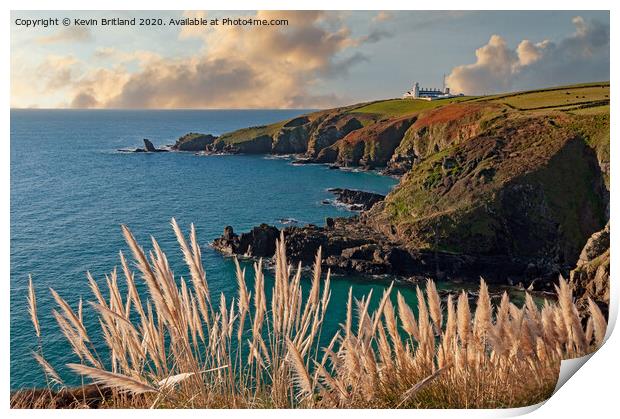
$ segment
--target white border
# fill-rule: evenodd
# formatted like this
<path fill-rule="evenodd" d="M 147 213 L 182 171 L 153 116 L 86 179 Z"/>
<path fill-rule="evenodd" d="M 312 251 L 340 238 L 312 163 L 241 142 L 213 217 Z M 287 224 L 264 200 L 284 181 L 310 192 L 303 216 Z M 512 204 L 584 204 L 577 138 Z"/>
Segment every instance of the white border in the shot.
<path fill-rule="evenodd" d="M 250 1 L 246 0 L 211 2 L 192 0 L 179 0 L 172 2 L 155 1 L 81 0 L 58 0 L 53 3 L 41 0 L 4 1 L 5 8 L 1 10 L 3 27 L 1 39 L 3 62 L 0 92 L 4 98 L 6 106 L 2 113 L 3 147 L 0 153 L 1 164 L 2 214 L 0 252 L 3 285 L 0 327 L 4 344 L 0 348 L 2 375 L 0 394 L 8 414 L 17 417 L 43 417 L 72 416 L 89 414 L 95 416 L 112 414 L 119 418 L 141 415 L 158 418 L 170 417 L 171 411 L 144 412 L 140 411 L 10 411 L 9 406 L 9 312 L 10 242 L 9 202 L 10 192 L 9 114 L 10 92 L 10 10 L 47 10 L 52 9 L 65 10 L 254 10 L 312 9 L 327 10 L 434 10 L 439 9 L 450 10 L 475 9 L 496 10 L 577 10 L 584 9 L 611 10 L 611 74 L 617 74 L 617 50 L 618 2 L 593 0 L 587 2 L 563 1 L 525 0 L 509 2 L 471 0 L 467 2 L 448 0 L 440 2 L 419 2 L 383 0 L 379 2 L 363 0 L 353 1 L 302 0 L 295 2 L 279 0 Z M 587 367 L 580 370 L 546 403 L 532 413 L 530 417 L 582 417 L 602 418 L 611 417 L 618 406 L 617 383 L 619 368 L 620 339 L 617 333 L 609 336 L 609 341 L 587 362 Z M 538 406 L 525 409 L 453 411 L 449 410 L 386 410 L 326 411 L 316 412 L 312 411 L 262 410 L 247 411 L 213 410 L 203 412 L 191 411 L 173 411 L 174 417 L 186 417 L 205 414 L 215 418 L 239 418 L 247 415 L 270 418 L 326 416 L 331 417 L 346 415 L 361 418 L 381 416 L 391 419 L 417 417 L 497 417 L 518 415 L 533 410 Z M 612 306 L 610 315 L 615 324 L 620 284 L 614 284 L 612 279 Z M 615 111 L 611 115 L 612 138 L 617 140 L 619 121 Z M 612 108 L 615 110 L 619 91 L 612 79 Z M 613 215 L 618 195 L 612 187 L 611 207 Z M 612 161 L 618 154 L 617 141 L 611 141 Z M 613 233 L 612 238 L 612 255 L 620 244 Z"/>

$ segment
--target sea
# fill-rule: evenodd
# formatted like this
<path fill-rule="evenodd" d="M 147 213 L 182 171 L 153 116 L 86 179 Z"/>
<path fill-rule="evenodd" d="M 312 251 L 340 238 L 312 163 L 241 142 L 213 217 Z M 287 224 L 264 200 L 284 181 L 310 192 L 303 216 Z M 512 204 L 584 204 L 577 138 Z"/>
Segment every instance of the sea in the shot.
<path fill-rule="evenodd" d="M 126 224 L 144 248 L 149 249 L 152 236 L 166 253 L 176 277 L 190 278 L 169 222 L 174 216 L 186 233 L 194 223 L 201 247 L 208 283 L 213 296 L 222 293 L 229 299 L 236 294 L 234 262 L 210 248 L 208 243 L 221 235 L 225 226 L 233 226 L 236 232 L 243 232 L 263 222 L 279 226 L 287 222 L 323 224 L 326 217 L 354 215 L 347 208 L 323 203 L 334 197 L 326 189 L 335 187 L 357 189 L 386 194 L 395 186 L 397 180 L 376 173 L 334 170 L 322 165 L 292 165 L 291 158 L 253 155 L 209 156 L 190 153 L 122 153 L 118 149 L 143 147 L 142 138 L 148 138 L 158 147 L 173 144 L 177 138 L 189 132 L 219 134 L 240 128 L 266 124 L 298 116 L 309 110 L 14 110 L 10 117 L 10 199 L 10 385 L 12 389 L 46 386 L 45 374 L 31 356 L 41 343 L 44 356 L 68 384 L 79 384 L 81 380 L 66 369 L 66 363 L 79 361 L 63 338 L 51 313 L 56 305 L 48 289 L 53 288 L 76 309 L 80 297 L 84 302 L 84 320 L 93 337 L 95 347 L 105 353 L 102 337 L 97 333 L 98 321 L 87 302 L 93 300 L 86 277 L 89 271 L 103 288 L 106 276 L 116 267 L 120 270 L 119 251 L 130 254 L 119 227 Z M 349 288 L 357 298 L 370 292 L 378 299 L 391 279 L 337 276 L 332 279 L 331 301 L 322 336 L 333 336 L 343 320 Z M 35 284 L 42 338 L 39 343 L 30 320 L 27 303 L 29 274 Z M 410 287 L 395 285 L 410 303 L 415 306 L 415 293 Z M 245 261 L 249 282 L 253 276 L 251 262 Z M 267 286 L 272 283 L 271 275 L 267 275 Z M 309 278 L 304 278 L 304 287 L 308 286 Z"/>

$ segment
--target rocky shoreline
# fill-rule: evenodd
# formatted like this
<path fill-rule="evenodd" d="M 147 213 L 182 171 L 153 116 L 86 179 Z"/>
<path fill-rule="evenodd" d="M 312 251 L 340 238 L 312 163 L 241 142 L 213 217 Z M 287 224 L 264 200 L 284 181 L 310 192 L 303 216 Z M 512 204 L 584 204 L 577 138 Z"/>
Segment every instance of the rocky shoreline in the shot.
<path fill-rule="evenodd" d="M 355 190 L 343 188 L 331 188 L 327 190 L 336 196 L 335 201 L 325 200 L 321 203 L 326 204 L 330 204 L 334 203 L 342 205 L 353 211 L 365 211 L 370 209 L 375 204 L 385 199 L 385 196 L 380 194 L 358 190 Z"/>
<path fill-rule="evenodd" d="M 249 231 L 237 234 L 231 226 L 226 226 L 223 235 L 213 241 L 210 246 L 224 255 L 257 258 L 270 258 L 274 256 L 277 241 L 283 234 L 288 258 L 295 263 L 301 262 L 305 267 L 313 264 L 319 247 L 322 255 L 322 267 L 338 274 L 374 277 L 384 275 L 397 278 L 400 282 L 415 284 L 428 278 L 457 283 L 477 283 L 482 277 L 491 284 L 514 286 L 540 291 L 551 291 L 558 272 L 555 267 L 541 266 L 500 256 L 481 256 L 458 254 L 427 249 L 412 249 L 397 241 L 391 240 L 366 222 L 366 212 L 349 217 L 326 218 L 324 225 L 288 226 L 281 229 L 267 224 L 258 225 Z"/>

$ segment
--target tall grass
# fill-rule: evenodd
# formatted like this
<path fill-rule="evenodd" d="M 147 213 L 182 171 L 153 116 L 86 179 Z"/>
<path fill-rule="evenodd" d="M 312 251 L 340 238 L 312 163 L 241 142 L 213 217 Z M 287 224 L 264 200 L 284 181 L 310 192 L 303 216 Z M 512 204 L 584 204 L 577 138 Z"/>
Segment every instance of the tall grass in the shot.
<path fill-rule="evenodd" d="M 190 281 L 175 278 L 166 257 L 153 238 L 151 251 L 145 252 L 126 226 L 122 229 L 135 263 L 131 266 L 121 251 L 120 262 L 127 292 L 121 293 L 116 268 L 105 279 L 105 293 L 91 275 L 87 275 L 93 297 L 84 308 L 96 311 L 99 319 L 99 331 L 110 354 L 104 358 L 97 355 L 83 318 L 81 300 L 76 310 L 55 291 L 50 290 L 59 307 L 52 312 L 77 359 L 67 367 L 106 390 L 103 407 L 247 408 L 274 408 L 427 407 L 480 408 L 520 406 L 535 403 L 549 397 L 556 383 L 561 359 L 580 356 L 594 350 L 604 339 L 606 323 L 595 303 L 590 304 L 590 315 L 584 328 L 565 280 L 559 279 L 557 303 L 546 302 L 540 309 L 528 294 L 522 307 L 512 304 L 505 292 L 498 307 L 492 304 L 486 284 L 482 280 L 474 311 L 465 292 L 442 303 L 433 281 L 427 281 L 424 288 L 417 287 L 417 314 L 398 292 L 393 303 L 391 286 L 379 297 L 377 309 L 371 310 L 372 293 L 360 299 L 354 299 L 350 290 L 341 327 L 324 348 L 319 343 L 330 295 L 330 272 L 323 277 L 318 250 L 309 292 L 302 293 L 302 268 L 288 265 L 283 240 L 278 241 L 275 259 L 275 281 L 268 301 L 261 260 L 255 263 L 253 287 L 247 287 L 247 272 L 236 262 L 237 297 L 212 296 L 202 264 L 201 253 L 193 226 L 187 239 L 173 219 L 171 223 L 190 273 Z M 41 347 L 34 356 L 48 378 L 50 389 L 40 403 L 13 396 L 13 407 L 54 406 L 54 391 L 64 386 L 61 377 L 45 359 Z M 30 312 L 37 337 L 40 333 L 34 285 L 30 283 L 28 299 Z M 137 291 L 135 267 L 148 290 L 146 297 Z M 79 407 L 85 403 L 76 396 L 74 406 Z"/>

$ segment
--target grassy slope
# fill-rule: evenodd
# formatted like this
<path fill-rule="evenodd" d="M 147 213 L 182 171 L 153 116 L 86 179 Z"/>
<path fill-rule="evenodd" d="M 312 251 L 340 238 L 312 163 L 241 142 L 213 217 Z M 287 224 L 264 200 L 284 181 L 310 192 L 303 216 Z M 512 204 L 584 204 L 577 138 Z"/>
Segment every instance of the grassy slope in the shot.
<path fill-rule="evenodd" d="M 517 109 L 526 110 L 536 108 L 540 108 L 555 107 L 559 105 L 572 105 L 585 103 L 589 102 L 609 99 L 609 86 L 601 87 L 571 88 L 538 93 L 537 94 L 521 95 L 506 98 L 503 102 Z"/>
<path fill-rule="evenodd" d="M 461 98 L 456 98 L 433 101 L 402 99 L 393 99 L 375 102 L 368 104 L 364 103 L 342 108 L 342 113 L 346 113 L 358 115 L 361 122 L 366 126 L 382 119 L 418 113 L 423 110 L 432 109 L 443 106 L 450 103 L 454 103 L 473 99 L 470 97 L 463 97 Z M 245 128 L 223 134 L 218 140 L 228 144 L 237 144 L 252 140 L 261 136 L 266 135 L 272 136 L 278 133 L 287 121 L 280 121 L 275 123 L 263 126 Z M 312 113 L 307 115 L 311 122 L 327 113 L 333 112 L 335 110 L 327 110 Z"/>
<path fill-rule="evenodd" d="M 459 138 L 454 134 L 464 126 L 471 132 L 471 122 L 457 112 L 449 111 L 449 107 L 422 112 L 412 130 L 420 129 L 420 125 L 424 125 L 424 135 L 416 137 L 418 148 L 444 139 L 444 143 L 428 153 L 403 180 L 397 189 L 387 197 L 385 210 L 378 217 L 385 223 L 394 223 L 420 246 L 432 246 L 431 231 L 419 232 L 432 225 L 443 224 L 445 251 L 457 242 L 472 242 L 481 248 L 491 244 L 491 236 L 498 227 L 492 217 L 485 216 L 482 212 L 497 205 L 497 193 L 509 182 L 523 181 L 528 176 L 527 180 L 542 185 L 555 216 L 566 220 L 565 235 L 575 237 L 577 242 L 603 214 L 604 210 L 598 203 L 584 209 L 577 200 L 592 196 L 592 183 L 582 147 L 567 147 L 570 138 L 577 136 L 595 151 L 607 183 L 609 159 L 609 105 L 599 103 L 609 92 L 609 83 L 588 85 L 482 98 L 455 107 L 470 106 L 477 103 L 485 106 L 484 114 L 471 138 Z M 586 108 L 565 110 L 567 90 L 571 97 L 579 96 L 579 102 L 589 102 Z M 503 138 L 496 151 L 487 153 L 484 147 L 489 147 L 494 137 Z M 564 157 L 554 165 L 548 164 L 555 154 L 565 149 Z M 563 186 L 567 176 L 575 181 L 567 191 Z M 414 141 L 405 136 L 401 148 Z M 577 251 L 578 244 L 568 243 L 569 250 Z M 451 113 L 456 116 L 451 125 L 446 115 Z M 420 124 L 425 118 L 431 120 L 430 124 Z M 517 110 L 515 104 L 523 109 L 546 108 L 531 110 Z M 468 231 L 459 231 L 459 226 L 463 227 Z M 447 159 L 450 163 L 448 168 L 444 163 Z M 489 111 L 488 105 L 496 105 Z M 548 169 L 538 170 L 548 165 Z"/>
<path fill-rule="evenodd" d="M 483 96 L 478 99 L 482 101 L 489 100 L 497 100 L 524 95 L 534 98 L 540 94 L 545 95 L 555 91 L 565 91 L 568 89 L 581 89 L 593 87 L 605 87 L 609 88 L 609 82 L 601 81 L 603 82 L 596 82 L 575 84 L 571 85 L 559 86 L 533 90 L 504 93 L 493 95 Z M 556 104 L 560 106 L 561 102 Z"/>
<path fill-rule="evenodd" d="M 609 119 L 610 111 L 610 82 L 593 82 L 567 86 L 563 86 L 531 92 L 521 92 L 489 98 L 489 101 L 502 103 L 537 115 L 559 111 L 572 117 L 572 128 L 575 132 L 584 137 L 587 143 L 596 151 L 599 162 L 603 165 L 609 165 L 610 155 L 610 123 Z M 604 172 L 607 185 L 609 181 L 609 172 L 607 168 Z"/>
<path fill-rule="evenodd" d="M 245 142 L 264 135 L 268 135 L 271 136 L 278 132 L 287 121 L 280 121 L 280 122 L 268 125 L 245 128 L 228 133 L 226 133 L 219 137 L 219 141 L 223 141 L 227 144 L 235 144 Z"/>
<path fill-rule="evenodd" d="M 452 103 L 460 102 L 473 99 L 470 97 L 458 97 L 456 98 L 443 99 L 434 101 L 407 99 L 394 99 L 374 102 L 370 104 L 355 108 L 349 111 L 353 113 L 370 114 L 375 114 L 384 117 L 389 117 L 402 116 L 415 113 L 422 111 L 439 107 Z"/>
<path fill-rule="evenodd" d="M 423 116 L 430 111 L 441 109 L 447 106 L 459 103 L 464 105 L 471 104 L 484 104 L 505 107 L 513 111 L 526 111 L 535 112 L 539 114 L 554 110 L 561 111 L 569 111 L 575 114 L 591 115 L 608 114 L 609 86 L 608 82 L 591 83 L 543 89 L 529 92 L 517 92 L 492 96 L 476 97 L 461 97 L 432 101 L 405 99 L 392 99 L 354 105 L 342 108 L 315 112 L 307 115 L 313 121 L 328 114 L 352 114 L 357 116 L 365 127 L 387 118 L 393 118 L 405 116 Z M 236 144 L 252 142 L 259 138 L 266 136 L 273 137 L 279 133 L 286 121 L 281 121 L 264 126 L 245 128 L 222 135 L 217 141 L 227 144 Z M 492 119 L 496 114 L 492 112 L 485 115 L 483 119 Z"/>

